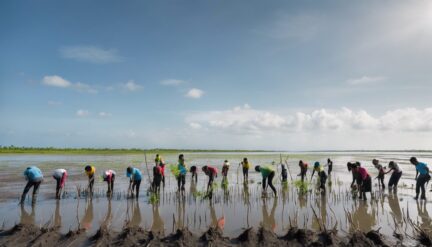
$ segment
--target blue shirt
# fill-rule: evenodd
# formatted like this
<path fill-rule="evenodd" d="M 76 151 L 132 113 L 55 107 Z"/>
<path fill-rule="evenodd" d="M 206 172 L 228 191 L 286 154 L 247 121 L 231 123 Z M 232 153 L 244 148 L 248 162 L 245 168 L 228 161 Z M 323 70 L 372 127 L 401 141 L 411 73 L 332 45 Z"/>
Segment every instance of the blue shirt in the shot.
<path fill-rule="evenodd" d="M 140 170 L 136 168 L 132 168 L 132 172 L 130 173 L 127 172 L 127 177 L 129 177 L 133 176 L 133 179 L 137 181 L 138 181 L 142 179 L 142 174 Z"/>
<path fill-rule="evenodd" d="M 186 175 L 187 174 L 187 170 L 185 166 L 180 164 L 178 164 L 178 169 L 180 174 L 182 175 Z"/>
<path fill-rule="evenodd" d="M 416 166 L 417 171 L 422 175 L 428 174 L 427 165 L 425 163 L 419 162 Z"/>
<path fill-rule="evenodd" d="M 32 166 L 30 167 L 24 171 L 24 175 L 28 181 L 32 181 L 39 180 L 43 178 L 43 175 L 40 169 L 35 166 Z"/>

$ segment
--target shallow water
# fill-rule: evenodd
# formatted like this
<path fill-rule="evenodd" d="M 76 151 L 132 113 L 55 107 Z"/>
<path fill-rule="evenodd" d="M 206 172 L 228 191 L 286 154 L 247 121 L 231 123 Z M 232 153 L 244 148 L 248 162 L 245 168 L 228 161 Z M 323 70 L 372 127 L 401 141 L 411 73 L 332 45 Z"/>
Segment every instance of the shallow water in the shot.
<path fill-rule="evenodd" d="M 431 227 L 431 219 L 428 212 L 432 212 L 432 202 L 413 201 L 415 169 L 408 161 L 410 156 L 415 155 L 422 161 L 432 164 L 432 153 L 421 153 L 417 154 L 397 152 L 387 153 L 308 153 L 284 154 L 284 158 L 289 154 L 289 182 L 292 178 L 297 179 L 298 167 L 298 160 L 302 159 L 311 164 L 315 161 L 325 162 L 328 156 L 334 161 L 333 173 L 330 179 L 331 183 L 325 195 L 316 192 L 314 185 L 310 186 L 311 192 L 304 196 L 299 196 L 294 185 L 290 182 L 287 189 L 283 189 L 278 175 L 274 182 L 280 196 L 274 198 L 270 191 L 267 199 L 261 198 L 261 179 L 259 174 L 251 170 L 248 185 L 243 184 L 238 164 L 245 155 L 253 165 L 269 164 L 273 161 L 279 162 L 280 158 L 279 153 L 197 153 L 185 154 L 187 164 L 200 166 L 210 164 L 220 168 L 225 158 L 230 160 L 229 184 L 226 192 L 220 187 L 221 177 L 216 178 L 218 186 L 211 201 L 194 196 L 194 191 L 204 191 L 208 180 L 200 171 L 197 184 L 191 183 L 189 173 L 186 182 L 186 193 L 183 197 L 176 193 L 176 182 L 172 174 L 166 169 L 167 178 L 166 186 L 161 192 L 159 203 L 152 205 L 146 192 L 149 187 L 148 172 L 151 170 L 153 155 L 148 155 L 148 170 L 145 164 L 143 155 L 90 156 L 64 155 L 0 155 L 0 213 L 5 227 L 10 227 L 19 222 L 56 225 L 63 232 L 80 227 L 87 229 L 89 235 L 95 233 L 101 224 L 107 224 L 112 230 L 121 230 L 125 224 L 136 225 L 167 234 L 179 227 L 188 227 L 192 232 L 201 233 L 211 226 L 224 224 L 224 235 L 235 237 L 246 228 L 263 226 L 273 230 L 279 234 L 284 234 L 291 225 L 315 229 L 336 227 L 341 235 L 357 228 L 364 231 L 381 228 L 380 232 L 391 238 L 396 225 L 403 232 L 412 231 L 403 219 L 406 215 L 426 229 Z M 371 164 L 372 158 L 379 158 L 384 165 L 392 159 L 399 163 L 404 172 L 397 194 L 379 190 L 376 179 L 373 183 L 374 199 L 369 198 L 367 202 L 353 199 L 349 189 L 351 174 L 346 171 L 346 162 L 358 160 L 368 169 L 373 178 L 378 174 Z M 104 169 L 113 169 L 117 172 L 113 199 L 105 198 L 106 184 L 99 180 L 95 185 L 96 196 L 89 201 L 85 197 L 77 198 L 76 187 L 86 188 L 86 177 L 82 171 L 86 163 L 94 164 L 99 175 Z M 16 205 L 25 183 L 21 173 L 28 165 L 37 165 L 44 172 L 45 180 L 41 187 L 37 203 L 33 208 L 28 200 L 23 208 Z M 142 169 L 144 181 L 141 185 L 141 194 L 139 200 L 125 199 L 128 182 L 124 171 L 129 164 Z M 66 186 L 65 198 L 59 201 L 54 200 L 55 185 L 50 173 L 57 168 L 68 168 L 69 177 Z M 168 164 L 175 163 L 178 155 L 168 155 L 165 159 Z M 432 193 L 428 191 L 427 196 L 432 199 Z"/>

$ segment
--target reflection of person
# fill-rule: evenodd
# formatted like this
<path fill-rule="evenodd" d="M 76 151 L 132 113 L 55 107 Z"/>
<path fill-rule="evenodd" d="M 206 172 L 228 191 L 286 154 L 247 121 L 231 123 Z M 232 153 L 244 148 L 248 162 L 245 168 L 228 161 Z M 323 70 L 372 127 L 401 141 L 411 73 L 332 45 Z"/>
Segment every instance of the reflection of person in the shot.
<path fill-rule="evenodd" d="M 85 172 L 88 177 L 88 192 L 90 195 L 91 197 L 93 194 L 93 187 L 95 179 L 95 174 L 96 170 L 94 166 L 87 165 L 84 170 L 85 170 Z"/>
<path fill-rule="evenodd" d="M 398 197 L 396 193 L 389 193 L 388 198 L 388 203 L 390 208 L 392 212 L 391 213 L 394 217 L 396 219 L 397 223 L 402 223 L 402 212 L 400 206 Z"/>
<path fill-rule="evenodd" d="M 85 230 L 90 230 L 90 229 L 92 225 L 94 215 L 93 208 L 93 202 L 92 200 L 88 200 L 86 203 L 85 213 L 81 221 L 81 224 Z"/>
<path fill-rule="evenodd" d="M 62 190 L 64 187 L 67 177 L 67 171 L 64 169 L 55 169 L 53 173 L 53 177 L 56 181 L 56 199 L 60 199 Z"/>
<path fill-rule="evenodd" d="M 277 205 L 277 201 L 276 197 L 273 201 L 273 205 L 270 213 L 269 215 L 266 203 L 266 201 L 264 198 L 263 201 L 262 209 L 263 219 L 262 224 L 263 228 L 273 231 L 275 230 L 276 226 L 275 213 Z"/>
<path fill-rule="evenodd" d="M 140 170 L 129 166 L 127 169 L 126 174 L 126 176 L 130 178 L 129 188 L 131 191 L 133 197 L 134 190 L 136 193 L 136 197 L 138 200 L 140 186 L 142 179 L 142 174 Z"/>
<path fill-rule="evenodd" d="M 32 204 L 31 208 L 31 212 L 29 215 L 25 209 L 24 204 L 21 204 L 21 216 L 20 223 L 23 224 L 35 224 L 35 204 Z"/>
<path fill-rule="evenodd" d="M 372 227 L 376 225 L 376 218 L 375 207 L 372 207 L 372 212 L 368 214 L 368 206 L 367 202 L 363 202 L 361 201 L 358 206 L 358 207 L 353 210 L 352 219 L 353 217 L 353 222 L 357 223 L 356 224 L 356 227 L 360 227 L 360 231 L 361 230 L 365 232 L 369 232 L 372 228 Z"/>
<path fill-rule="evenodd" d="M 56 203 L 56 207 L 54 217 L 54 227 L 60 227 L 61 225 L 61 221 L 62 221 L 61 217 L 60 208 L 60 203 L 57 199 Z"/>
<path fill-rule="evenodd" d="M 139 201 L 138 200 L 133 203 L 132 202 L 133 207 L 133 211 L 132 215 L 131 224 L 133 226 L 139 226 L 141 224 L 142 218 L 140 209 L 139 205 Z"/>
<path fill-rule="evenodd" d="M 263 194 L 265 194 L 267 187 L 267 182 L 268 180 L 268 184 L 274 193 L 275 197 L 277 196 L 277 192 L 273 184 L 273 180 L 275 176 L 275 172 L 272 166 L 259 167 L 261 166 L 255 166 L 255 171 L 260 172 L 262 176 L 262 182 Z"/>
<path fill-rule="evenodd" d="M 210 213 L 211 223 L 210 227 L 215 228 L 219 227 L 218 226 L 218 222 L 215 209 L 213 204 L 210 200 L 209 207 L 210 205 Z"/>
<path fill-rule="evenodd" d="M 103 181 L 107 182 L 108 188 L 107 194 L 110 195 L 112 195 L 114 186 L 115 176 L 116 175 L 115 171 L 111 170 L 107 170 L 102 174 L 103 180 Z"/>
<path fill-rule="evenodd" d="M 422 202 L 418 202 L 417 200 L 417 206 L 418 214 L 422 221 L 421 226 L 422 229 L 430 229 L 430 228 L 432 224 L 431 219 L 428 213 L 426 206 L 426 201 Z"/>
<path fill-rule="evenodd" d="M 111 199 L 108 199 L 108 207 L 106 215 L 104 220 L 102 224 L 104 226 L 110 225 L 109 224 L 111 220 L 112 214 L 112 210 Z"/>
<path fill-rule="evenodd" d="M 24 172 L 24 176 L 27 181 L 27 183 L 22 194 L 20 203 L 23 204 L 27 194 L 29 190 L 33 187 L 32 203 L 33 205 L 36 201 L 37 195 L 41 182 L 42 183 L 43 179 L 43 175 L 41 171 L 38 167 L 34 166 L 32 166 L 27 168 Z"/>
<path fill-rule="evenodd" d="M 425 191 L 425 184 L 432 178 L 429 174 L 430 171 L 427 165 L 427 164 L 418 161 L 416 157 L 411 157 L 410 161 L 416 168 L 416 179 L 415 177 L 416 183 L 416 195 L 415 199 L 417 200 L 421 189 L 421 198 L 422 200 L 426 200 Z"/>
<path fill-rule="evenodd" d="M 151 229 L 152 232 L 163 236 L 164 234 L 164 223 L 162 217 L 160 216 L 159 209 L 158 205 L 153 204 L 152 206 L 153 216 L 153 221 Z"/>
<path fill-rule="evenodd" d="M 177 224 L 177 229 L 182 229 L 184 228 L 185 212 L 185 198 L 181 196 L 177 202 L 177 207 L 178 217 L 176 222 Z"/>

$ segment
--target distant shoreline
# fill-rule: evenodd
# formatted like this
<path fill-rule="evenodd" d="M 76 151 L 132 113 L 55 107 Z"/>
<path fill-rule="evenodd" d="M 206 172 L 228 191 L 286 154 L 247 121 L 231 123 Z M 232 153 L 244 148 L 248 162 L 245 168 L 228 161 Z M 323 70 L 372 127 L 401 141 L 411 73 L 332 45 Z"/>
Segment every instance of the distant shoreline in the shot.
<path fill-rule="evenodd" d="M 199 153 L 203 152 L 210 153 L 282 153 L 336 153 L 351 152 L 355 153 L 378 152 L 383 152 L 387 153 L 392 152 L 419 153 L 432 152 L 431 150 L 320 150 L 298 151 L 264 150 L 239 150 L 205 149 L 142 149 L 130 148 L 132 149 L 120 148 L 117 149 L 113 148 L 66 148 L 44 147 L 28 147 L 0 146 L 0 154 L 52 154 L 102 154 L 142 154 L 147 153 L 151 154 L 158 153 L 164 154 L 171 153 Z"/>

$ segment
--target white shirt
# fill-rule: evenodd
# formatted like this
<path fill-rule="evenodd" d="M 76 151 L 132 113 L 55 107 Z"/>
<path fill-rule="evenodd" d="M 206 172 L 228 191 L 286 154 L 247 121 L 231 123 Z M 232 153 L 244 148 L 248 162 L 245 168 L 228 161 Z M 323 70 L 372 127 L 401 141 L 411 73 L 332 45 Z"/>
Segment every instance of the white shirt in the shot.
<path fill-rule="evenodd" d="M 64 169 L 56 169 L 55 171 L 54 169 L 53 176 L 54 177 L 60 179 L 61 179 L 64 173 L 66 173 L 68 172 Z"/>

